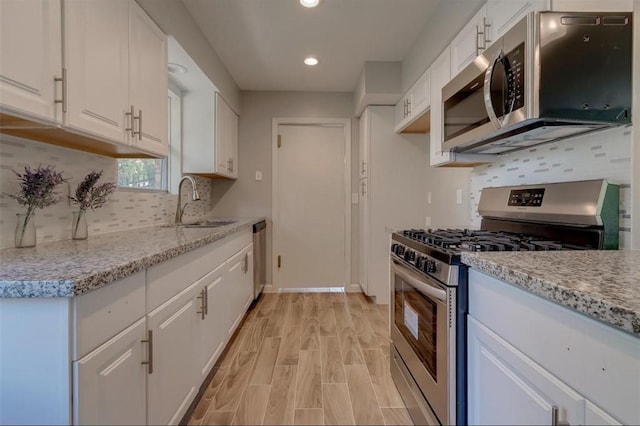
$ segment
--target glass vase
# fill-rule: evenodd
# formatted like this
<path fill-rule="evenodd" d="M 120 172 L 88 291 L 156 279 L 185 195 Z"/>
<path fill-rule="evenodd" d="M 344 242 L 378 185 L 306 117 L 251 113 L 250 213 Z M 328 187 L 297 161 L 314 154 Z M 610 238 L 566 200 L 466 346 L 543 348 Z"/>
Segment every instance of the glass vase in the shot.
<path fill-rule="evenodd" d="M 17 213 L 17 224 L 15 232 L 15 247 L 19 248 L 28 247 L 34 247 L 36 244 L 36 233 L 34 215 L 33 213 L 28 215 L 23 213 Z"/>
<path fill-rule="evenodd" d="M 87 239 L 88 235 L 88 229 L 86 219 L 86 215 L 84 210 L 73 211 L 72 228 L 72 240 L 82 240 Z"/>

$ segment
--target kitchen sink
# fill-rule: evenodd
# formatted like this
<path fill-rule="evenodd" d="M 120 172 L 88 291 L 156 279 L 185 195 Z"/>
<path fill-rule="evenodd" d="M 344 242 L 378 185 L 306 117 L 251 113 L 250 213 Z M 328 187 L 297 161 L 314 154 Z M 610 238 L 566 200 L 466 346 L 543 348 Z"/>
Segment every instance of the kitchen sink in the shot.
<path fill-rule="evenodd" d="M 236 223 L 238 220 L 204 220 L 196 222 L 183 224 L 176 226 L 182 226 L 188 228 L 212 228 L 224 226 Z"/>

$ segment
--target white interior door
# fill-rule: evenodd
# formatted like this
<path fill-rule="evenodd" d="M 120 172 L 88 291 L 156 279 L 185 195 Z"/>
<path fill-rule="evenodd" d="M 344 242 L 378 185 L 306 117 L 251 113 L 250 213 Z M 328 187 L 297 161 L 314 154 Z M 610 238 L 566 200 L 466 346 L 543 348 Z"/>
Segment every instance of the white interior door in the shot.
<path fill-rule="evenodd" d="M 274 230 L 276 234 L 276 256 L 280 256 L 280 266 L 274 274 L 278 288 L 300 288 L 343 287 L 345 283 L 345 240 L 346 236 L 345 213 L 345 132 L 343 126 L 301 125 L 288 125 L 279 124 L 280 146 L 277 150 L 276 217 Z"/>

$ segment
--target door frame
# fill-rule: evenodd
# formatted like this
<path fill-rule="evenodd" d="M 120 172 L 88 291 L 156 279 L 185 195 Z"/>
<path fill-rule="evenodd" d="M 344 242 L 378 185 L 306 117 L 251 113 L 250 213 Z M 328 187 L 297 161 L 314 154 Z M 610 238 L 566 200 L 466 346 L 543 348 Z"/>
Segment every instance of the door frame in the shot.
<path fill-rule="evenodd" d="M 278 130 L 280 125 L 330 126 L 343 128 L 344 140 L 344 229 L 344 237 L 345 263 L 343 291 L 348 291 L 351 284 L 351 231 L 351 152 L 351 120 L 346 118 L 272 118 L 272 241 L 272 290 L 279 292 L 285 292 L 293 290 L 280 287 L 280 273 L 277 263 L 277 254 L 279 250 L 279 242 L 278 235 L 279 223 L 277 223 L 279 202 L 278 187 L 279 168 L 278 161 Z M 296 289 L 296 291 L 335 291 L 339 288 L 331 287 L 312 289 Z"/>

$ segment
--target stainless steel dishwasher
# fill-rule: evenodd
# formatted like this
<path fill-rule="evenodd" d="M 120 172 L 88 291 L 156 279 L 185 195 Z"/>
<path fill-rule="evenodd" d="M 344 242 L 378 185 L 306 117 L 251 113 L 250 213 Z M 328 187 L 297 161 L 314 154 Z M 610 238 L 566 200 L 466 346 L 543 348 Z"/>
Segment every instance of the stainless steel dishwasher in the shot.
<path fill-rule="evenodd" d="M 253 225 L 253 240 L 254 262 L 254 300 L 257 299 L 260 294 L 263 290 L 266 282 L 266 221 L 263 220 Z"/>

